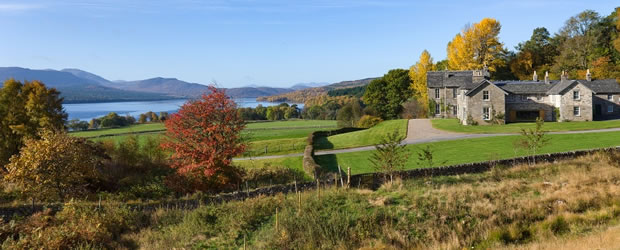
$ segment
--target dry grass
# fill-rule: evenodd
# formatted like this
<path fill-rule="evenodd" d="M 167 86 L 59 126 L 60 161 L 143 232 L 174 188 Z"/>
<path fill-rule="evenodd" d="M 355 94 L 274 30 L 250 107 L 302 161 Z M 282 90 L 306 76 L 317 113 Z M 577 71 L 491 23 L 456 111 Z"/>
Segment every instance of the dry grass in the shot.
<path fill-rule="evenodd" d="M 577 237 L 554 237 L 528 244 L 519 246 L 507 246 L 501 249 L 521 249 L 544 250 L 555 250 L 557 249 L 568 250 L 599 249 L 603 250 L 620 249 L 620 226 L 614 226 L 600 231 L 594 232 L 590 234 Z"/>

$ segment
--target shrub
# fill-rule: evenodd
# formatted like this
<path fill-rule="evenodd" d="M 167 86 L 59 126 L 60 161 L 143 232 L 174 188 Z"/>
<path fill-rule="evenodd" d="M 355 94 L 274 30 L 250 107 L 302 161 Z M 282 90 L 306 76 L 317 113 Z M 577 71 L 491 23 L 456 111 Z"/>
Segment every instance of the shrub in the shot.
<path fill-rule="evenodd" d="M 103 206 L 101 210 L 96 210 L 92 207 L 70 202 L 59 212 L 55 214 L 52 210 L 48 209 L 19 222 L 4 223 L 0 225 L 0 241 L 4 241 L 1 249 L 35 249 L 43 247 L 47 249 L 99 248 L 111 249 L 128 247 L 120 245 L 118 239 L 122 233 L 135 230 L 144 225 L 145 218 L 138 212 L 132 211 L 124 207 L 110 206 Z"/>
<path fill-rule="evenodd" d="M 552 220 L 549 226 L 549 228 L 554 234 L 559 235 L 564 234 L 568 232 L 570 232 L 570 227 L 568 223 L 563 216 L 557 216 L 556 218 Z"/>
<path fill-rule="evenodd" d="M 365 115 L 361 117 L 358 123 L 358 127 L 363 128 L 370 128 L 382 122 L 383 121 L 381 118 L 373 116 L 367 115 Z"/>
<path fill-rule="evenodd" d="M 100 147 L 84 139 L 70 136 L 63 132 L 55 132 L 47 131 L 42 133 L 41 140 L 32 139 L 27 141 L 19 154 L 12 157 L 7 167 L 7 173 L 4 177 L 7 181 L 14 184 L 21 192 L 30 197 L 48 200 L 62 200 L 74 197 L 83 197 L 86 193 L 89 182 L 100 177 L 98 169 L 102 164 L 104 153 Z"/>
<path fill-rule="evenodd" d="M 467 118 L 467 124 L 470 125 L 474 126 L 478 125 L 478 122 L 474 120 L 472 116 L 470 115 L 468 115 Z"/>

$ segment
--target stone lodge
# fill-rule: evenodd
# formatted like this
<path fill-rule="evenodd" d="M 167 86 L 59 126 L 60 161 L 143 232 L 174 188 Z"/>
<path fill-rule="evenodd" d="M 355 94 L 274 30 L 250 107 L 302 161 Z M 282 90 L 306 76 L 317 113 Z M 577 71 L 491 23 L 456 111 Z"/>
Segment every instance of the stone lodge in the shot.
<path fill-rule="evenodd" d="M 585 80 L 569 80 L 566 73 L 562 72 L 561 80 L 550 80 L 547 72 L 543 80 L 539 81 L 535 71 L 532 81 L 491 81 L 487 69 L 481 70 L 455 71 L 433 71 L 427 73 L 427 85 L 429 97 L 435 108 L 435 117 L 450 118 L 458 118 L 463 125 L 522 122 L 534 121 L 539 117 L 547 121 L 585 121 L 615 119 L 620 119 L 620 84 L 614 79 L 593 80 L 588 69 Z"/>

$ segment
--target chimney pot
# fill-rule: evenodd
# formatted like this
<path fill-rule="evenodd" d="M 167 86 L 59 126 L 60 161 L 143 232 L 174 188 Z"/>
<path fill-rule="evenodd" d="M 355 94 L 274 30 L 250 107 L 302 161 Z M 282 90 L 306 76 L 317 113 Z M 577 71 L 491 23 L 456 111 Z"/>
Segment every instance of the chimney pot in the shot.
<path fill-rule="evenodd" d="M 568 80 L 568 75 L 566 71 L 562 71 L 561 80 L 561 81 L 565 81 Z"/>
<path fill-rule="evenodd" d="M 588 81 L 592 81 L 591 74 L 589 69 L 587 69 L 586 76 L 586 80 Z"/>
<path fill-rule="evenodd" d="M 548 71 L 546 71 L 545 74 L 545 84 L 550 84 L 550 81 Z"/>
<path fill-rule="evenodd" d="M 533 81 L 537 82 L 538 81 L 538 77 L 536 71 L 534 71 L 533 76 Z"/>

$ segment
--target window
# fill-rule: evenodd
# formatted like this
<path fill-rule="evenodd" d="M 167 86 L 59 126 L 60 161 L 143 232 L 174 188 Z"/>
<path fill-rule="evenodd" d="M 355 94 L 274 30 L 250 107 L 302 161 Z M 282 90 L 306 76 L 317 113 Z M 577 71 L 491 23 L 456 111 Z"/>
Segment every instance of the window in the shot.
<path fill-rule="evenodd" d="M 454 88 L 452 90 L 453 94 L 452 92 L 453 95 L 453 98 L 457 98 L 457 90 L 458 89 Z"/>
<path fill-rule="evenodd" d="M 484 101 L 488 101 L 490 98 L 489 91 L 483 91 L 483 99 Z"/>
<path fill-rule="evenodd" d="M 573 108 L 573 112 L 574 116 L 580 116 L 580 107 L 578 106 L 574 106 Z"/>
<path fill-rule="evenodd" d="M 457 115 L 457 106 L 452 106 L 453 114 L 453 115 Z"/>
<path fill-rule="evenodd" d="M 526 95 L 521 95 L 521 100 L 523 101 L 527 101 L 528 99 Z"/>
<path fill-rule="evenodd" d="M 608 105 L 607 108 L 607 112 L 610 113 L 614 112 L 614 105 Z"/>
<path fill-rule="evenodd" d="M 440 92 L 439 88 L 436 88 L 435 91 L 435 98 L 438 99 L 440 98 Z"/>
<path fill-rule="evenodd" d="M 488 107 L 483 107 L 483 120 L 490 120 L 490 108 Z"/>
<path fill-rule="evenodd" d="M 435 114 L 440 114 L 440 104 L 438 103 L 436 103 L 435 108 Z"/>
<path fill-rule="evenodd" d="M 578 90 L 574 90 L 576 91 L 573 91 L 573 99 L 576 100 L 580 100 L 580 92 Z"/>
<path fill-rule="evenodd" d="M 609 94 L 608 93 L 607 98 L 609 101 L 613 101 L 613 95 Z"/>

